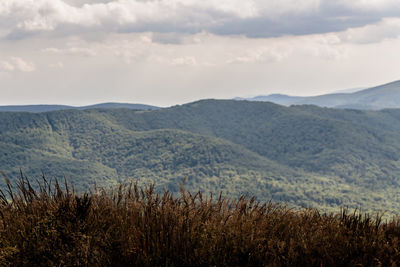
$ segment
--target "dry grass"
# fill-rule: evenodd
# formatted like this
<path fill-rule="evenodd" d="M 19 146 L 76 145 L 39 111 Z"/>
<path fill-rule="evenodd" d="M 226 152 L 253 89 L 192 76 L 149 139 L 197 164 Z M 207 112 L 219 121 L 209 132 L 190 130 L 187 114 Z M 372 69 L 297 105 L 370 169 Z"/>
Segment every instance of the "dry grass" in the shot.
<path fill-rule="evenodd" d="M 379 217 L 373 219 L 357 212 L 351 213 L 345 210 L 338 214 L 324 215 L 313 209 L 291 210 L 278 204 L 257 202 L 253 199 L 242 198 L 232 201 L 222 197 L 204 196 L 200 193 L 193 195 L 182 189 L 180 197 L 175 197 L 170 193 L 156 194 L 153 186 L 141 188 L 134 184 L 123 186 L 114 191 L 96 190 L 90 194 L 77 195 L 66 185 L 61 189 L 57 181 L 40 181 L 37 190 L 33 189 L 28 180 L 24 178 L 19 181 L 16 189 L 10 188 L 0 196 L 0 266 L 7 266 L 395 266 L 400 260 L 400 220 L 395 219 L 391 222 L 382 224 Z"/>

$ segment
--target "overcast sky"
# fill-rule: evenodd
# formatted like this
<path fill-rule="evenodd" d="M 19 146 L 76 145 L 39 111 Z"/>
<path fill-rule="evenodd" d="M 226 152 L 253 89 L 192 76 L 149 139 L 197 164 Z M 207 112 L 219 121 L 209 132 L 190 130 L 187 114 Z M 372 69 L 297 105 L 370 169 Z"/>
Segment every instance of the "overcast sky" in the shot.
<path fill-rule="evenodd" d="M 294 95 L 317 95 L 348 88 L 373 86 L 400 79 L 400 0 L 394 0 L 46 0 L 0 0 L 0 105 L 46 103 L 80 105 L 112 101 L 150 104 L 164 106 L 179 104 L 206 98 L 228 98 L 279 93 Z"/>

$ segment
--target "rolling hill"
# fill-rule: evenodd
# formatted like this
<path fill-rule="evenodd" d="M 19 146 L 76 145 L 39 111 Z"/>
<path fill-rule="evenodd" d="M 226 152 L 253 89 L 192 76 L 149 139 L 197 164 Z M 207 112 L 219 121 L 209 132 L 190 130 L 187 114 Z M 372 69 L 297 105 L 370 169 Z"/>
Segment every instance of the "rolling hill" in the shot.
<path fill-rule="evenodd" d="M 287 106 L 292 105 L 303 105 L 307 104 L 325 107 L 368 110 L 378 110 L 388 108 L 400 108 L 400 81 L 396 81 L 390 83 L 354 92 L 350 93 L 338 93 L 307 97 L 289 96 L 276 94 L 265 96 L 258 96 L 253 98 L 243 99 L 237 98 L 237 100 L 262 101 L 267 101 Z"/>
<path fill-rule="evenodd" d="M 393 213 L 400 208 L 399 194 L 400 172 L 400 110 L 367 111 L 330 109 L 307 105 L 286 107 L 270 103 L 226 100 L 203 100 L 192 103 L 152 111 L 117 109 L 63 110 L 40 113 L 0 112 L 0 169 L 13 179 L 18 178 L 20 167 L 26 175 L 37 177 L 43 172 L 46 176 L 68 177 L 79 191 L 88 189 L 95 184 L 108 187 L 130 178 L 136 179 L 141 183 L 156 182 L 158 190 L 167 189 L 178 193 L 180 180 L 186 178 L 186 189 L 217 193 L 221 191 L 233 197 L 243 194 L 256 195 L 259 200 L 285 201 L 294 206 L 310 206 L 330 210 L 346 205 L 350 207 L 362 207 L 369 211 L 386 210 Z"/>

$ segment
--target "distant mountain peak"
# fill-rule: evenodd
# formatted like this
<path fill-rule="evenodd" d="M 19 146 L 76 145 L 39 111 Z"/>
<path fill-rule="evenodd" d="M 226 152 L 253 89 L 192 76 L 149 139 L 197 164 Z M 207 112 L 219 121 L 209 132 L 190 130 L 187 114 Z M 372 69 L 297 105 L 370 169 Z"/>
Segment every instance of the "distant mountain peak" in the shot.
<path fill-rule="evenodd" d="M 323 107 L 338 108 L 374 110 L 389 108 L 400 108 L 400 79 L 392 82 L 381 85 L 360 90 L 356 89 L 341 91 L 334 93 L 316 96 L 303 97 L 297 96 L 290 96 L 282 94 L 273 94 L 265 96 L 260 96 L 244 99 L 250 101 L 267 101 L 282 105 L 290 106 L 291 105 L 314 105 Z"/>

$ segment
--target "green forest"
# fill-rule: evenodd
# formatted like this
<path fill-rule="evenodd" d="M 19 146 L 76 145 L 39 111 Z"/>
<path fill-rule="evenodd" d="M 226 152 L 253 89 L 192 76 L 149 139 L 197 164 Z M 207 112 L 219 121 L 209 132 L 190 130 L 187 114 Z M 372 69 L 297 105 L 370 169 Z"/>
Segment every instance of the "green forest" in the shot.
<path fill-rule="evenodd" d="M 394 213 L 400 209 L 399 179 L 400 175 L 400 110 L 390 109 L 379 111 L 339 110 L 306 105 L 286 107 L 266 102 L 257 102 L 222 100 L 203 100 L 192 103 L 155 110 L 105 109 L 75 110 L 64 110 L 40 113 L 14 112 L 0 112 L 0 168 L 13 182 L 20 178 L 21 172 L 32 180 L 41 176 L 65 178 L 72 183 L 77 191 L 83 192 L 97 186 L 111 188 L 122 182 L 136 181 L 140 184 L 154 184 L 157 191 L 167 190 L 179 193 L 179 184 L 185 179 L 185 188 L 190 191 L 222 193 L 233 198 L 243 195 L 255 195 L 259 201 L 283 201 L 294 207 L 315 207 L 325 211 L 337 211 L 339 207 L 360 208 L 364 211 Z M 5 189 L 5 181 L 0 181 L 0 186 Z"/>

